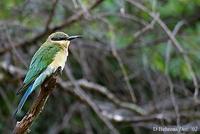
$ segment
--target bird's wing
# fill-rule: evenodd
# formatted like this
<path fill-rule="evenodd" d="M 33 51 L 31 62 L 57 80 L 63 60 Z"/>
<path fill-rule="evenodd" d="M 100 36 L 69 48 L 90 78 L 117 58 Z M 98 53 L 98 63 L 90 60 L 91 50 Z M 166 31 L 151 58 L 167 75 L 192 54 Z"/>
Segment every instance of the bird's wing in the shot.
<path fill-rule="evenodd" d="M 56 45 L 52 43 L 44 43 L 34 55 L 31 61 L 31 63 L 29 67 L 29 69 L 24 80 L 22 88 L 17 91 L 17 95 L 18 94 L 24 89 L 27 89 L 31 83 L 33 83 L 38 76 L 46 69 L 49 64 L 51 64 L 54 59 L 55 56 L 60 49 L 62 49 L 58 46 L 60 45 Z"/>

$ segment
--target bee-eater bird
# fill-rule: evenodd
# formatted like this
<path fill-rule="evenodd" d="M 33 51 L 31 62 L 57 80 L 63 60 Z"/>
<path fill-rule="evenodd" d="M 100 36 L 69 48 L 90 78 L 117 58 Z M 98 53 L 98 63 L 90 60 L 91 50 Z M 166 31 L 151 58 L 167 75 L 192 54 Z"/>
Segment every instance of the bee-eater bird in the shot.
<path fill-rule="evenodd" d="M 23 82 L 23 86 L 22 87 L 17 93 L 18 95 L 22 90 L 26 89 L 26 91 L 23 96 L 14 114 L 15 115 L 21 110 L 24 104 L 28 97 L 34 90 L 38 89 L 45 80 L 46 78 L 50 76 L 60 67 L 62 72 L 65 65 L 66 59 L 67 61 L 68 52 L 68 48 L 71 40 L 81 37 L 79 36 L 69 36 L 63 32 L 55 32 L 50 35 L 47 39 L 45 43 L 43 44 L 42 45 L 34 55 L 31 61 L 28 72 L 27 73 Z"/>

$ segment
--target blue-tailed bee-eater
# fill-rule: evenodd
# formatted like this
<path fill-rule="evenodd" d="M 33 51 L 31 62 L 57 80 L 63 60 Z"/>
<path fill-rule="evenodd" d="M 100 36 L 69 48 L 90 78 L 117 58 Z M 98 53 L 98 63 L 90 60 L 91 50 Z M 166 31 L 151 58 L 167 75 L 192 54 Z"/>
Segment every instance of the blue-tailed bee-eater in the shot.
<path fill-rule="evenodd" d="M 79 36 L 69 36 L 63 32 L 56 32 L 54 33 L 53 33 L 48 37 L 46 41 L 38 50 L 34 55 L 32 59 L 27 73 L 23 82 L 23 86 L 22 87 L 17 93 L 18 95 L 22 90 L 26 90 L 21 100 L 20 101 L 18 106 L 14 114 L 15 115 L 21 110 L 24 104 L 28 97 L 34 90 L 38 89 L 45 80 L 47 78 L 53 74 L 60 67 L 62 72 L 65 65 L 66 59 L 67 61 L 68 52 L 68 48 L 71 40 L 81 37 Z"/>

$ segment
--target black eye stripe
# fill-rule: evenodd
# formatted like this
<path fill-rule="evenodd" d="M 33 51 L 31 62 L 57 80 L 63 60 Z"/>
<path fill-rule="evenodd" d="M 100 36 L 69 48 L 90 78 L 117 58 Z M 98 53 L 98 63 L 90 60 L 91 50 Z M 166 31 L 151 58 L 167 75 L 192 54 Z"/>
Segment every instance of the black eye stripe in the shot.
<path fill-rule="evenodd" d="M 68 39 L 65 37 L 52 37 L 51 40 L 55 41 L 66 40 Z"/>

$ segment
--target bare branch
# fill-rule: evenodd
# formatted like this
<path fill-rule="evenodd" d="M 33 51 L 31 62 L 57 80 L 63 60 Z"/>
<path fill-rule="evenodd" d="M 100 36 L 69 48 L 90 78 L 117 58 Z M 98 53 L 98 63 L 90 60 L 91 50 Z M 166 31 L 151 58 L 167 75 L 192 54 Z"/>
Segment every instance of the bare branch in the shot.
<path fill-rule="evenodd" d="M 53 20 L 53 18 L 56 8 L 58 1 L 59 0 L 53 0 L 52 3 L 52 10 L 51 10 L 48 18 L 45 26 L 46 26 L 45 29 L 45 31 L 48 31 L 50 25 L 52 20 Z"/>
<path fill-rule="evenodd" d="M 117 105 L 123 108 L 128 109 L 132 111 L 136 112 L 141 115 L 145 115 L 148 113 L 145 110 L 135 104 L 127 102 L 120 101 L 120 100 L 105 87 L 95 83 L 87 81 L 88 80 L 83 79 L 75 81 L 82 89 L 94 91 L 98 92 L 105 96 L 106 96 L 106 98 L 110 100 Z M 62 87 L 68 88 L 74 85 L 70 82 L 65 82 L 60 80 L 59 83 Z"/>

